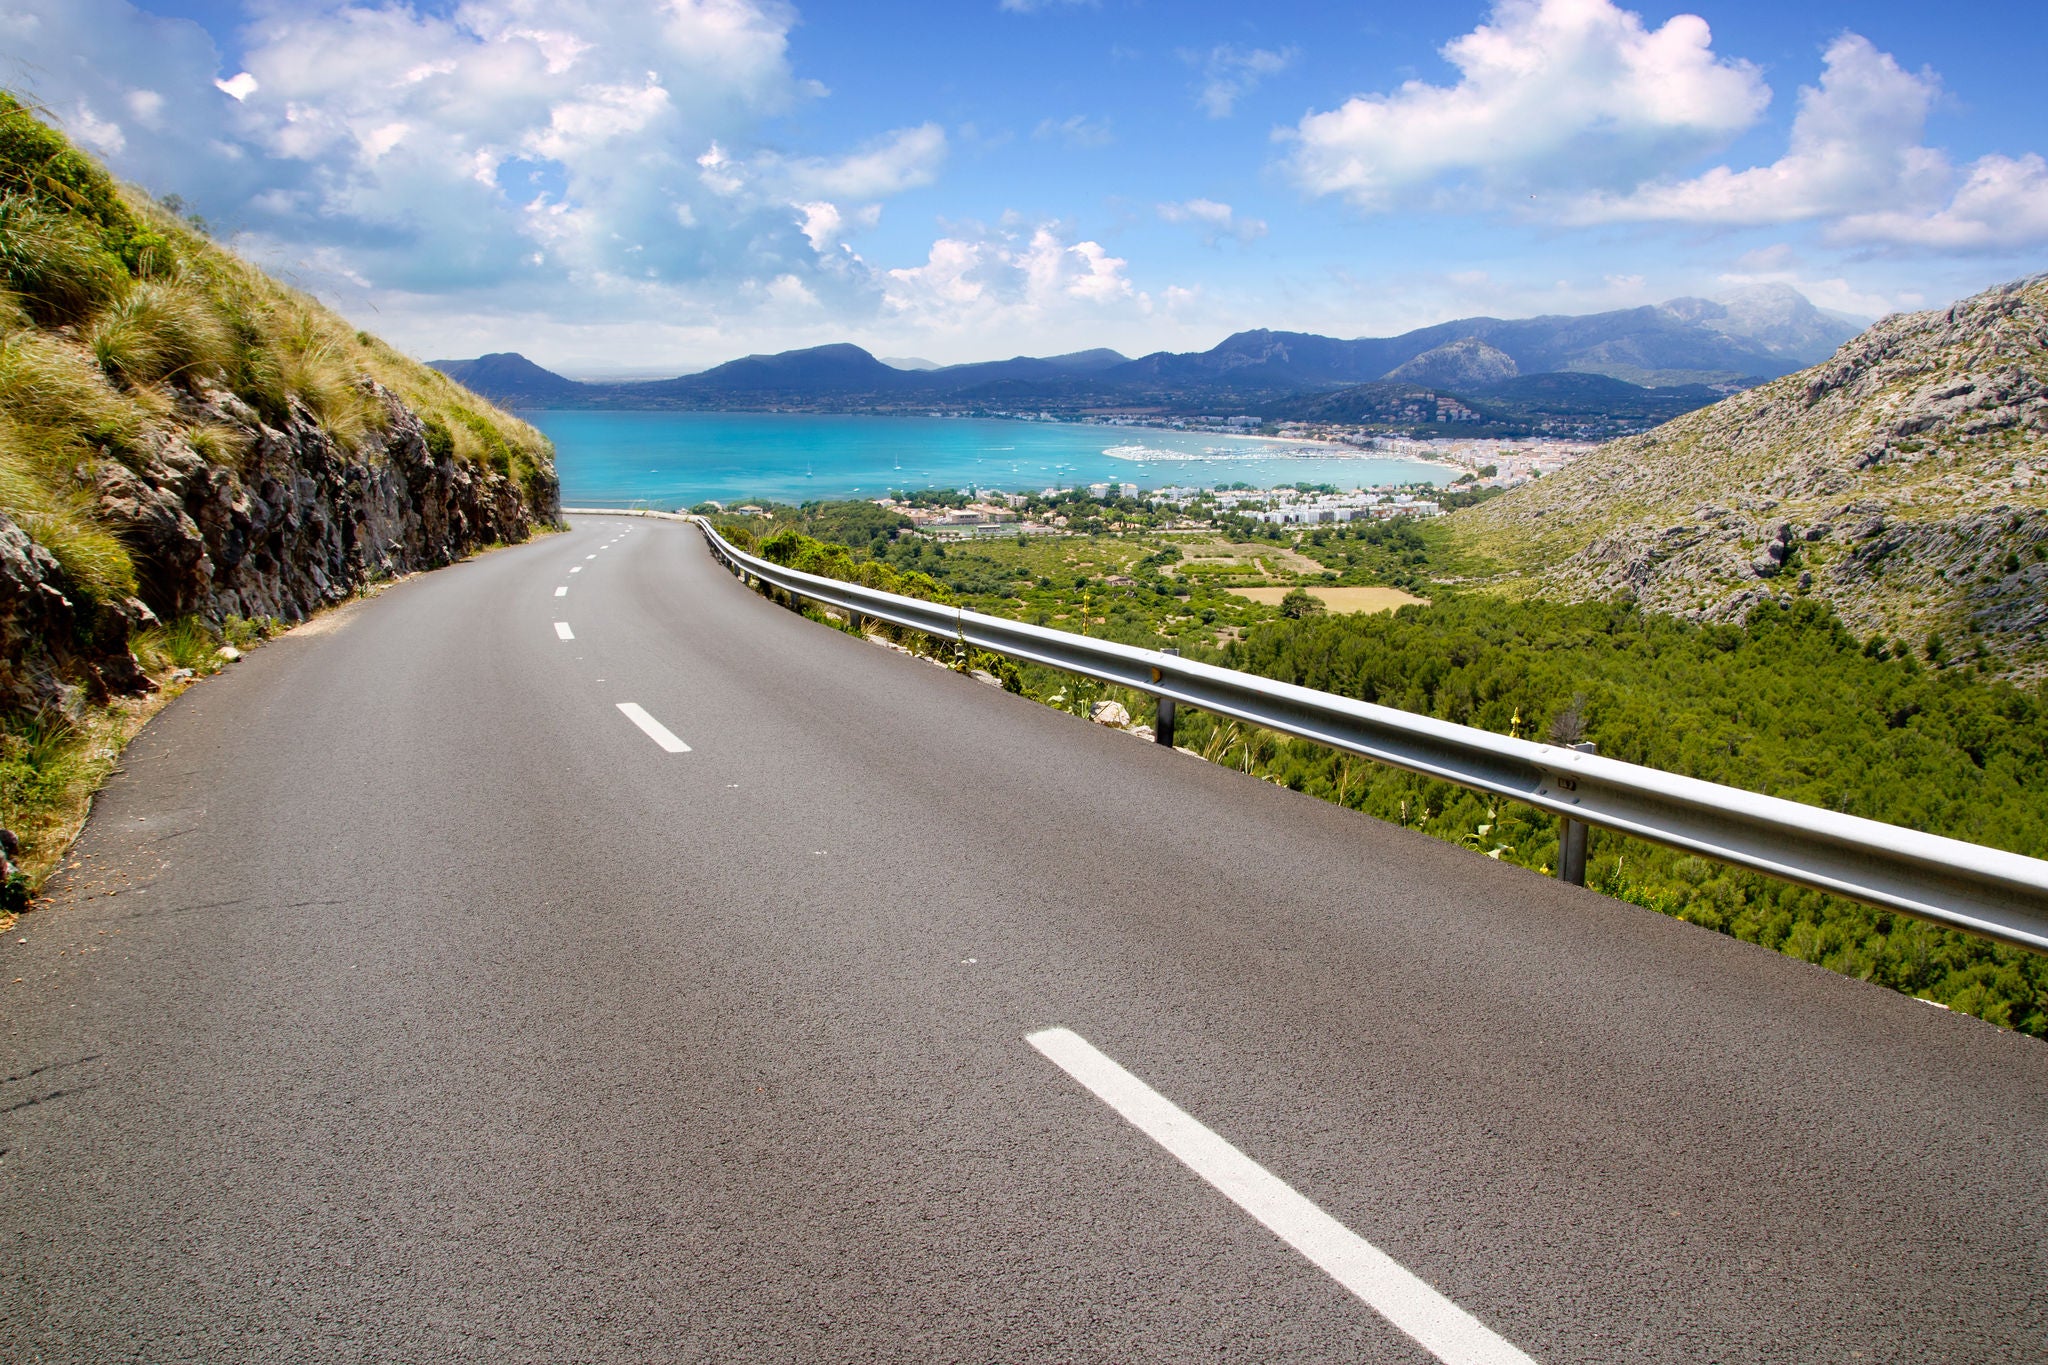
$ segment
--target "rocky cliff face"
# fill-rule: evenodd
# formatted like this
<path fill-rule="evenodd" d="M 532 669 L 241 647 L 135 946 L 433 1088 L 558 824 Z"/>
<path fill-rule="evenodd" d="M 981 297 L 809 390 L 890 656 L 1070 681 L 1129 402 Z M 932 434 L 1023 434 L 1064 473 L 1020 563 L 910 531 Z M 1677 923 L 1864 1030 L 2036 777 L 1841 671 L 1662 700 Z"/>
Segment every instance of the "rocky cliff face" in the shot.
<path fill-rule="evenodd" d="M 1555 476 L 1453 517 L 1448 528 L 1466 547 L 1496 561 L 1519 587 L 1567 597 L 1629 596 L 1652 609 L 1737 619 L 1763 598 L 1819 594 L 1858 632 L 1906 638 L 1917 652 L 1936 634 L 1950 660 L 1983 659 L 1998 671 L 2021 677 L 2048 675 L 2048 275 L 1987 291 L 1944 310 L 1885 319 L 1815 367 L 1606 447 Z"/>
<path fill-rule="evenodd" d="M 338 441 L 297 404 L 280 427 L 266 424 L 234 394 L 202 388 L 181 398 L 186 423 L 161 433 L 143 461 L 101 461 L 84 480 L 100 520 L 121 534 L 137 565 L 139 592 L 125 601 L 97 606 L 75 588 L 54 556 L 0 514 L 0 710 L 26 709 L 151 688 L 127 650 L 130 632 L 159 620 L 193 613 L 217 623 L 231 616 L 271 616 L 293 623 L 379 579 L 447 564 L 491 542 L 521 540 L 560 512 L 552 482 L 531 502 L 506 475 L 432 451 L 424 423 L 387 390 L 374 390 L 385 409 L 384 428 L 352 449 Z M 208 431 L 212 453 L 201 453 L 183 433 Z"/>

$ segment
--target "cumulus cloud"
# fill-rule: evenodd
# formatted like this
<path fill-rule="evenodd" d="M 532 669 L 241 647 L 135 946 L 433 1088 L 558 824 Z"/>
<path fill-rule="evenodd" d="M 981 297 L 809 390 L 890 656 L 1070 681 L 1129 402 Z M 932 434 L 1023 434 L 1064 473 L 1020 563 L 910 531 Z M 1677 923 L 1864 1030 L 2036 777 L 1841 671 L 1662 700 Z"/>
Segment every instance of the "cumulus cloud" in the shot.
<path fill-rule="evenodd" d="M 2048 241 L 2048 164 L 2036 153 L 2015 158 L 1989 154 L 1959 172 L 1944 151 L 1925 145 L 1925 123 L 1941 91 L 1932 72 L 1910 73 L 1863 37 L 1845 33 L 1828 46 L 1818 86 L 1802 88 L 1785 155 L 1771 164 L 1739 170 L 1722 165 L 1690 179 L 1654 182 L 1625 193 L 1591 195 L 1568 211 L 1574 221 L 1657 220 L 1748 226 L 1821 220 L 1834 240 L 1969 252 L 2013 249 Z"/>
<path fill-rule="evenodd" d="M 1950 203 L 1927 213 L 1886 209 L 1851 215 L 1834 229 L 1838 239 L 1971 252 L 2023 248 L 2048 242 L 2048 162 L 2036 153 L 2014 158 L 1990 154 L 1974 162 Z"/>
<path fill-rule="evenodd" d="M 1205 242 L 1212 245 L 1227 237 L 1245 244 L 1267 234 L 1268 226 L 1263 220 L 1241 217 L 1227 204 L 1202 198 L 1195 198 L 1181 202 L 1159 204 L 1156 209 L 1162 219 L 1171 223 L 1193 225 L 1202 230 Z"/>
<path fill-rule="evenodd" d="M 836 246 L 846 250 L 844 238 L 858 230 L 871 229 L 880 222 L 881 206 L 872 204 L 847 212 L 828 200 L 791 205 L 800 214 L 797 225 L 816 253 L 829 254 Z"/>
<path fill-rule="evenodd" d="M 1818 86 L 1802 88 L 1786 154 L 1774 164 L 1737 171 L 1723 165 L 1692 179 L 1648 184 L 1622 194 L 1594 194 L 1571 213 L 1579 221 L 1672 219 L 1695 222 L 1750 224 L 1781 223 L 1840 214 L 1899 197 L 1918 202 L 1940 188 L 1948 174 L 1945 158 L 1920 144 L 1922 129 L 1940 87 L 1931 73 L 1911 74 L 1860 36 L 1847 34 L 1830 44 Z"/>
<path fill-rule="evenodd" d="M 442 294 L 516 287 L 536 297 L 554 287 L 570 310 L 659 305 L 644 290 L 707 281 L 787 303 L 792 291 L 763 284 L 830 265 L 837 288 L 847 288 L 844 238 L 877 222 L 880 200 L 934 181 L 946 159 L 946 134 L 935 123 L 895 130 L 834 156 L 795 156 L 763 145 L 764 121 L 822 94 L 790 69 L 786 46 L 793 13 L 778 0 L 672 0 L 640 7 L 585 0 L 468 0 L 456 7 L 414 0 L 371 7 L 282 0 L 254 8 L 237 67 L 224 67 L 211 38 L 195 24 L 147 15 L 126 0 L 21 0 L 0 17 L 32 93 L 123 175 L 192 203 L 262 260 L 334 289 Z"/>
<path fill-rule="evenodd" d="M 884 284 L 884 305 L 892 313 L 932 333 L 1003 327 L 1032 330 L 1114 306 L 1149 307 L 1150 300 L 1136 291 L 1125 272 L 1128 263 L 1093 241 L 1066 242 L 1056 224 L 1041 224 L 1029 229 L 979 230 L 938 239 L 921 266 L 888 270 Z"/>
<path fill-rule="evenodd" d="M 1448 180 L 1471 180 L 1495 189 L 1590 175 L 1611 184 L 1631 185 L 1672 158 L 1700 154 L 1751 125 L 1767 106 L 1771 94 L 1752 64 L 1715 55 L 1707 23 L 1696 15 L 1680 14 L 1655 29 L 1609 0 L 1497 0 L 1487 23 L 1449 43 L 1442 54 L 1460 73 L 1452 86 L 1410 80 L 1392 93 L 1355 96 L 1334 110 L 1309 114 L 1284 135 L 1293 142 L 1290 167 L 1301 186 L 1318 195 L 1343 195 L 1362 208 L 1377 211 Z"/>
<path fill-rule="evenodd" d="M 1183 58 L 1202 68 L 1202 80 L 1197 93 L 1197 103 L 1212 119 L 1228 118 L 1234 111 L 1237 100 L 1255 90 L 1262 81 L 1285 70 L 1296 55 L 1292 48 L 1277 51 L 1257 48 L 1241 48 L 1227 44 L 1213 47 L 1205 53 L 1183 53 Z"/>

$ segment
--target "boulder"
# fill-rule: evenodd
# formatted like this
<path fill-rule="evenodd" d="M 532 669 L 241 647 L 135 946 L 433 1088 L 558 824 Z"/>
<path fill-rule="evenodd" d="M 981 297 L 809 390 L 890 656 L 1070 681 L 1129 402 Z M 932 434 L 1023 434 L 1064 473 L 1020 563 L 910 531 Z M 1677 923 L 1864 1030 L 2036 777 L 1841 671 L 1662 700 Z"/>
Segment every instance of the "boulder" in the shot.
<path fill-rule="evenodd" d="M 1122 729 L 1130 724 L 1131 718 L 1126 708 L 1118 702 L 1107 700 L 1095 702 L 1090 709 L 1089 717 L 1094 723 L 1114 728 Z"/>

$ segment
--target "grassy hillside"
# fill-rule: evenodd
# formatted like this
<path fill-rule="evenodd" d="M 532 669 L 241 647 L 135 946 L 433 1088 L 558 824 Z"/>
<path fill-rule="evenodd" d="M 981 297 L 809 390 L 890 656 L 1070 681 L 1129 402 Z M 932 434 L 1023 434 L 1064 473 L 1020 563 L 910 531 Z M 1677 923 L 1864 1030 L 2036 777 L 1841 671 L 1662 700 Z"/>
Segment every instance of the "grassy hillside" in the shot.
<path fill-rule="evenodd" d="M 109 461 L 135 468 L 169 441 L 182 440 L 209 460 L 234 465 L 250 433 L 193 420 L 185 400 L 205 390 L 230 391 L 267 423 L 280 424 L 297 406 L 351 450 L 362 446 L 387 420 L 387 407 L 365 380 L 381 386 L 426 420 L 432 444 L 512 478 L 536 505 L 553 494 L 552 448 L 541 434 L 438 373 L 397 353 L 302 293 L 282 285 L 209 240 L 202 229 L 111 178 L 14 99 L 0 92 L 0 510 L 58 559 L 76 590 L 98 602 L 133 594 L 138 576 L 131 549 L 96 510 L 90 490 L 96 465 Z"/>
<path fill-rule="evenodd" d="M 391 575 L 448 562 L 492 539 L 515 539 L 557 519 L 558 498 L 550 444 L 536 431 L 212 243 L 201 225 L 119 184 L 16 100 L 0 92 L 0 923 L 24 904 L 61 855 L 122 746 L 166 695 L 220 666 L 275 627 Z"/>
<path fill-rule="evenodd" d="M 1819 365 L 1601 449 L 1558 474 L 1450 518 L 1443 530 L 1464 554 L 1490 564 L 1489 585 L 1504 591 L 1574 599 L 1627 597 L 1653 609 L 1737 621 L 1763 600 L 1824 599 L 1857 635 L 1947 666 L 1976 665 L 2015 678 L 2048 677 L 2048 275 L 2000 287 L 1941 311 L 1887 318 Z"/>

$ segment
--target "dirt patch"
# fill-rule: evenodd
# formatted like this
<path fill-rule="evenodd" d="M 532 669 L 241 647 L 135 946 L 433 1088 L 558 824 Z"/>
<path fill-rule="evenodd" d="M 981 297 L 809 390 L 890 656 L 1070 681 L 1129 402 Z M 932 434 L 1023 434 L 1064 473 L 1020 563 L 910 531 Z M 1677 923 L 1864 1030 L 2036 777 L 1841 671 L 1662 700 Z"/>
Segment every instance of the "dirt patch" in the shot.
<path fill-rule="evenodd" d="M 1256 542 L 1237 543 L 1217 541 L 1197 541 L 1183 545 L 1184 563 L 1196 569 L 1244 568 L 1270 574 L 1276 571 L 1305 574 L 1322 572 L 1327 567 L 1287 546 Z"/>
<path fill-rule="evenodd" d="M 1382 586 L 1342 586 L 1338 587 L 1306 587 L 1306 591 L 1325 605 L 1330 611 L 1341 614 L 1385 612 L 1412 604 L 1427 604 L 1427 599 L 1417 597 L 1398 589 Z M 1277 605 L 1293 589 L 1285 587 L 1228 588 L 1233 594 L 1267 605 Z"/>

